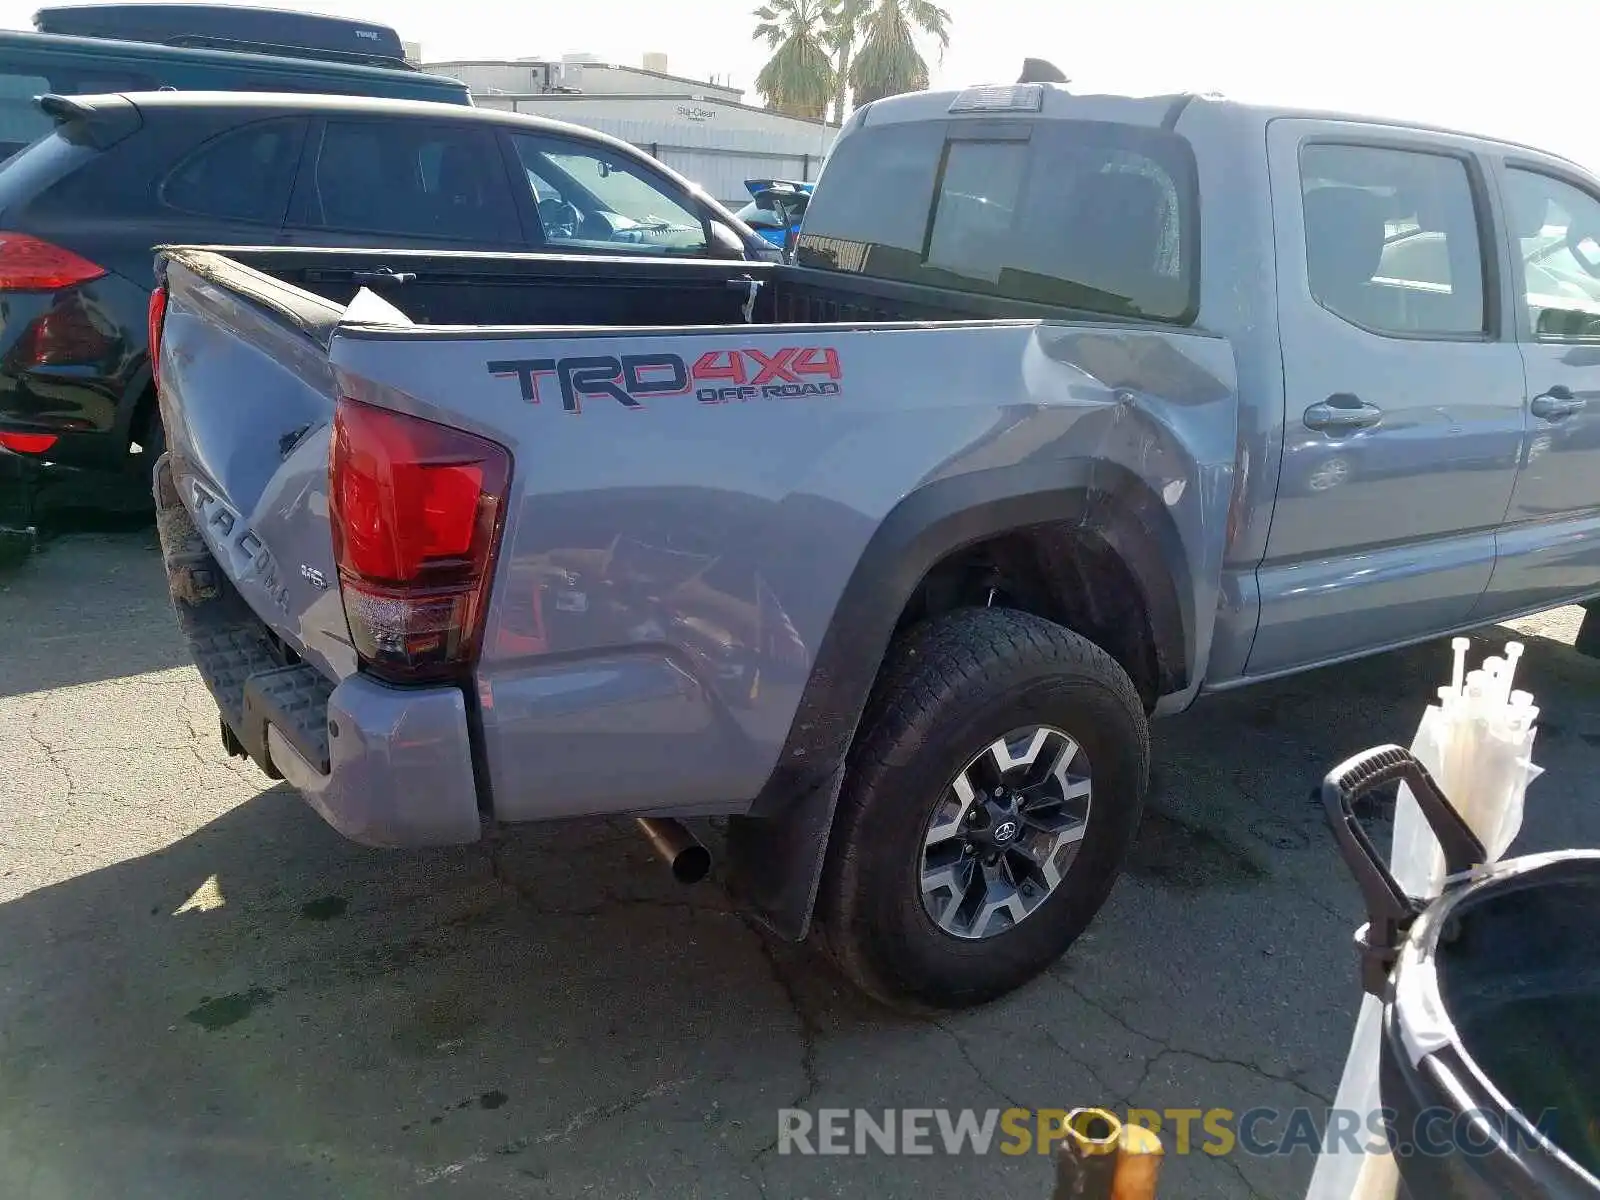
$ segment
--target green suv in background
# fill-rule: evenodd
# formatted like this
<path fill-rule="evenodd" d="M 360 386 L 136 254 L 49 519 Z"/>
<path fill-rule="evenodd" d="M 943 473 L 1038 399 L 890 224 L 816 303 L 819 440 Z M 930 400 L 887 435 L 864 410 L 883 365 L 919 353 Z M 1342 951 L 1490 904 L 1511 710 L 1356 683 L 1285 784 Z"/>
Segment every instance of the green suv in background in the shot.
<path fill-rule="evenodd" d="M 80 95 L 163 90 L 284 92 L 381 97 L 470 105 L 469 90 L 460 81 L 423 73 L 404 61 L 396 32 L 384 26 L 315 15 L 217 5 L 111 4 L 44 9 L 35 16 L 36 32 L 0 31 L 0 160 L 52 130 L 52 121 L 32 101 L 39 94 Z"/>

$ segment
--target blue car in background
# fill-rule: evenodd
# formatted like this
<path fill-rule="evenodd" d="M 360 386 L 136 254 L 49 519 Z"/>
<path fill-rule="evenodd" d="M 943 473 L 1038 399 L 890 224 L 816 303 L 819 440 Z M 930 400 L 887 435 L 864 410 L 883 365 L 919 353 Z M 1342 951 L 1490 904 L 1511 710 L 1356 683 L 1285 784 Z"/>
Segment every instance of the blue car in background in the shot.
<path fill-rule="evenodd" d="M 797 235 L 815 185 L 813 182 L 769 179 L 745 180 L 745 185 L 753 200 L 735 214 L 767 241 L 786 251 Z"/>

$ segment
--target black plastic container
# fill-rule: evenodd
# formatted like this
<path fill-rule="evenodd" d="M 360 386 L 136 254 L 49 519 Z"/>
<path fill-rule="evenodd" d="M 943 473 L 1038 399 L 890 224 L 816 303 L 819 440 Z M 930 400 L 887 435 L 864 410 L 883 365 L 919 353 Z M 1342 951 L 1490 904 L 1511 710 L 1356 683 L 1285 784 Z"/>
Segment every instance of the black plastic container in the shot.
<path fill-rule="evenodd" d="M 1405 1192 L 1415 1200 L 1489 1200 L 1543 1197 L 1600 1200 L 1600 851 L 1574 851 L 1523 857 L 1475 870 L 1485 853 L 1419 762 L 1406 750 L 1392 746 L 1372 750 L 1338 767 L 1324 781 L 1324 798 L 1343 852 L 1367 900 L 1369 923 L 1358 933 L 1365 988 L 1385 1001 L 1379 1082 L 1389 1137 Z M 1426 905 L 1402 893 L 1352 814 L 1351 802 L 1370 791 L 1404 780 L 1442 844 L 1452 878 L 1442 895 Z"/>

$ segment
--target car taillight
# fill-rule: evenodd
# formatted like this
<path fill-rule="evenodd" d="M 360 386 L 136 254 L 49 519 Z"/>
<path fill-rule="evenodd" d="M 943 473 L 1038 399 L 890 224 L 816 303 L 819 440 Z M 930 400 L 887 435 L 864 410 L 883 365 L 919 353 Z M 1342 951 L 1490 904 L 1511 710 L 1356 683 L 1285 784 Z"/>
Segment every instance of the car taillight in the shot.
<path fill-rule="evenodd" d="M 500 445 L 451 427 L 347 399 L 338 402 L 330 451 L 330 514 L 334 548 L 346 616 L 358 655 L 375 674 L 400 682 L 452 676 L 472 662 L 479 644 L 511 465 L 509 452 Z"/>
<path fill-rule="evenodd" d="M 0 432 L 0 447 L 21 454 L 37 455 L 46 453 L 54 446 L 58 439 L 56 435 L 39 433 Z"/>
<path fill-rule="evenodd" d="M 150 367 L 153 385 L 159 386 L 159 368 L 161 336 L 167 303 L 167 289 L 163 286 L 158 286 L 152 292 L 148 303 L 147 318 Z"/>
<path fill-rule="evenodd" d="M 0 231 L 0 291 L 42 291 L 57 290 L 91 281 L 107 274 L 105 269 L 64 248 L 26 234 Z"/>

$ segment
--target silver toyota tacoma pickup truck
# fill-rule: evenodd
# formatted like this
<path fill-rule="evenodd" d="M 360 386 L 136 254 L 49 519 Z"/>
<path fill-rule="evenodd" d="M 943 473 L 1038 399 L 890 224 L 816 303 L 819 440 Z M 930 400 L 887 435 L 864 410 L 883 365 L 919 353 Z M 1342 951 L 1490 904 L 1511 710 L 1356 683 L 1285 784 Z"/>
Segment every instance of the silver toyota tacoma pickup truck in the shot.
<path fill-rule="evenodd" d="M 1447 132 L 1190 97 L 1097 97 L 1026 84 L 885 99 L 855 112 L 826 164 L 790 265 L 688 259 L 350 250 L 167 248 L 151 320 L 169 448 L 155 471 L 161 530 L 177 614 L 221 711 L 224 742 L 296 788 L 347 837 L 382 847 L 472 842 L 491 824 L 628 814 L 692 877 L 706 860 L 681 818 L 726 817 L 729 884 L 782 935 L 820 938 L 852 980 L 887 1002 L 922 1008 L 982 1003 L 1024 983 L 1065 951 L 1104 902 L 1137 829 L 1149 758 L 1147 717 L 1181 711 L 1198 697 L 1600 594 L 1600 358 L 1600 181 L 1532 149 Z"/>

